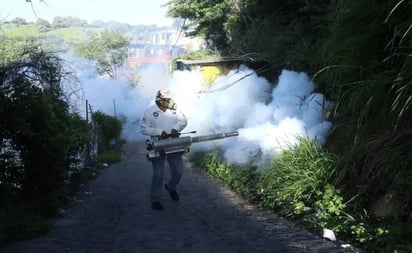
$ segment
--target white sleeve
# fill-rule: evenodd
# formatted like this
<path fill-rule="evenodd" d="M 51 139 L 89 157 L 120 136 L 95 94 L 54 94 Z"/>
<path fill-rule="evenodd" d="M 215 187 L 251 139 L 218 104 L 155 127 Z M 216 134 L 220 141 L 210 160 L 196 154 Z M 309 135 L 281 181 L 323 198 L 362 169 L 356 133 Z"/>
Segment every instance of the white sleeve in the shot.
<path fill-rule="evenodd" d="M 172 128 L 176 129 L 180 132 L 181 131 L 187 126 L 187 120 L 184 114 L 180 111 L 178 111 L 177 114 L 177 121 L 173 127 Z"/>

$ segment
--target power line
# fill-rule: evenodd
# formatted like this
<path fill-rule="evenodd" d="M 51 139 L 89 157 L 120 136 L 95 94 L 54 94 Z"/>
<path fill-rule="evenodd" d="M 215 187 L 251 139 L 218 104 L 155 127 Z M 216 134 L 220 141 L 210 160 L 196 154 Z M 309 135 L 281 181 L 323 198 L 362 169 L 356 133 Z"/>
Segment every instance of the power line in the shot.
<path fill-rule="evenodd" d="M 273 64 L 274 63 L 268 63 L 254 71 L 252 71 L 236 80 L 228 84 L 213 90 L 201 91 L 197 93 L 213 93 L 222 91 L 234 85 L 244 79 L 250 76 L 254 73 L 258 74 L 261 73 L 262 73 L 271 68 L 272 68 Z M 237 73 L 233 73 L 232 75 L 236 74 Z M 230 76 L 226 77 L 229 78 Z"/>

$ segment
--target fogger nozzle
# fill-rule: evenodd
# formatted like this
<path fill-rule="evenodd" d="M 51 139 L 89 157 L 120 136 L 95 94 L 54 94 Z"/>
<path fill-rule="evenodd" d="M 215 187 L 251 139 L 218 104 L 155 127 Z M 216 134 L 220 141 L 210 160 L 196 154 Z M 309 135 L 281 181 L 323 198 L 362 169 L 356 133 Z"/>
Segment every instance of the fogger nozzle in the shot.
<path fill-rule="evenodd" d="M 237 131 L 235 132 L 224 133 L 208 135 L 202 136 L 192 137 L 192 141 L 193 143 L 198 142 L 208 141 L 211 140 L 222 139 L 224 138 L 238 136 L 239 134 Z"/>
<path fill-rule="evenodd" d="M 195 137 L 191 137 L 187 136 L 183 137 L 167 139 L 156 140 L 152 141 L 148 140 L 146 142 L 147 151 L 147 156 L 149 160 L 159 157 L 161 154 L 165 155 L 177 153 L 182 152 L 187 152 L 191 144 L 197 142 L 201 142 L 214 140 L 237 136 L 240 134 L 237 131 L 235 132 L 224 133 L 216 134 L 199 136 Z"/>

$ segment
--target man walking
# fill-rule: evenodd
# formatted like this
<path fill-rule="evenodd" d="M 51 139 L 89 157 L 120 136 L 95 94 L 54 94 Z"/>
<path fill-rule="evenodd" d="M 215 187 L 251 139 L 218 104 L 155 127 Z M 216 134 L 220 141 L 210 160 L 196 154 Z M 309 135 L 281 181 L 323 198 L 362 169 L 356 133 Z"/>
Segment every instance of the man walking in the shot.
<path fill-rule="evenodd" d="M 165 139 L 170 138 L 176 138 L 180 136 L 180 132 L 187 126 L 187 120 L 183 113 L 177 109 L 169 91 L 165 90 L 159 90 L 156 95 L 155 104 L 150 105 L 145 111 L 141 120 L 140 130 L 142 134 L 151 136 L 151 138 Z M 183 174 L 183 168 L 182 153 L 178 153 L 176 154 L 164 155 L 151 160 L 153 169 L 150 198 L 152 203 L 151 205 L 154 210 L 161 210 L 164 208 L 161 202 L 161 194 L 163 183 L 163 177 L 165 165 L 165 161 L 167 160 L 171 173 L 171 177 L 167 184 L 164 185 L 165 189 L 169 192 L 170 197 L 175 201 L 179 201 L 179 196 L 176 190 L 177 185 L 178 185 Z"/>

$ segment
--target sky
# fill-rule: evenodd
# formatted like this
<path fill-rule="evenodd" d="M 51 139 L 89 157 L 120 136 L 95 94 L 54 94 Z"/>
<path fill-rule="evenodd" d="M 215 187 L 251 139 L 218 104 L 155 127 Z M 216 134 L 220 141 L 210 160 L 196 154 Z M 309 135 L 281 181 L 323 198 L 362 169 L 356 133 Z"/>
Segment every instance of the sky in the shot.
<path fill-rule="evenodd" d="M 32 0 L 32 3 L 29 3 L 24 0 L 0 0 L 0 20 L 8 21 L 18 17 L 23 18 L 27 21 L 32 22 L 40 18 L 47 20 L 51 23 L 55 16 L 66 17 L 70 16 L 79 18 L 91 22 L 96 20 L 105 21 L 115 21 L 132 25 L 148 25 L 155 24 L 159 26 L 167 26 L 172 24 L 171 19 L 164 16 L 168 9 L 161 6 L 169 1 L 167 0 L 78 0 Z"/>

